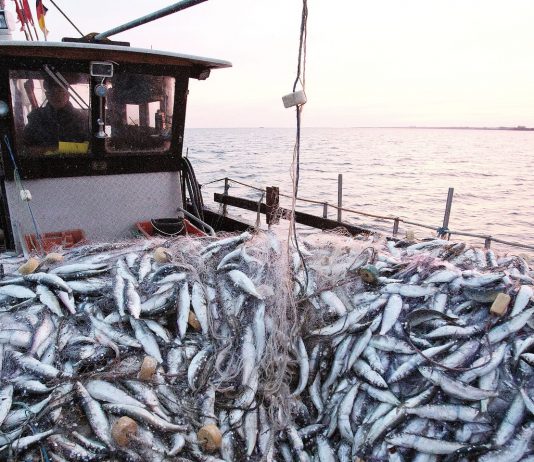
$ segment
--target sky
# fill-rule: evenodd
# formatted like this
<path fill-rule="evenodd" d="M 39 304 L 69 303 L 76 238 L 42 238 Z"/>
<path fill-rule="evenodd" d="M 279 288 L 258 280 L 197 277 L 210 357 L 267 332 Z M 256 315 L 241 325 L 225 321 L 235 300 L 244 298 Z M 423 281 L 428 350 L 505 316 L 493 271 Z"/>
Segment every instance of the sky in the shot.
<path fill-rule="evenodd" d="M 401 126 L 534 126 L 534 0 L 308 0 L 305 89 L 308 100 L 302 114 L 302 125 L 310 127 Z M 294 109 L 284 109 L 281 97 L 291 92 L 296 79 L 302 0 L 209 0 L 201 4 L 112 37 L 131 42 L 132 46 L 157 49 L 227 60 L 234 67 L 214 71 L 206 81 L 191 81 L 186 127 L 293 127 L 295 123 Z M 55 0 L 83 33 L 104 31 L 174 3 L 170 0 L 104 0 L 79 1 Z M 49 11 L 46 18 L 50 41 L 79 35 L 50 2 L 42 0 Z M 13 9 L 13 1 L 7 0 L 8 8 Z"/>

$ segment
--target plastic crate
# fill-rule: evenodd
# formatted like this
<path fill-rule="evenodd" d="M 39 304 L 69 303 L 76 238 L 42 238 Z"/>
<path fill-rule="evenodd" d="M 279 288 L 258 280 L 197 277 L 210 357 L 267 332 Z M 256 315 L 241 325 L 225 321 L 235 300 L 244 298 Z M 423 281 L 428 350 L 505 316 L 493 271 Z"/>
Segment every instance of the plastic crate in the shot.
<path fill-rule="evenodd" d="M 136 223 L 136 228 L 144 237 L 149 238 L 155 236 L 155 231 L 151 221 L 142 221 Z M 185 228 L 185 234 L 197 236 L 206 236 L 208 235 L 195 226 L 186 219 L 184 217 L 183 221 Z"/>
<path fill-rule="evenodd" d="M 57 247 L 68 248 L 85 241 L 85 232 L 81 229 L 69 230 L 45 233 L 41 235 L 42 239 L 43 250 L 47 253 Z M 29 252 L 42 250 L 40 248 L 39 242 L 35 234 L 28 234 L 23 237 Z"/>

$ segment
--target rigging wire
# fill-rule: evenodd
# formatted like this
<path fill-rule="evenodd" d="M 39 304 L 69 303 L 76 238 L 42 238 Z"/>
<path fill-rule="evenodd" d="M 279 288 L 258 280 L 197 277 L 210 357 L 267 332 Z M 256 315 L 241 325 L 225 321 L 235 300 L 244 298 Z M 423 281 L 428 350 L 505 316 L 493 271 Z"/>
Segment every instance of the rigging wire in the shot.
<path fill-rule="evenodd" d="M 75 102 L 79 105 L 81 109 L 89 110 L 89 105 L 79 93 L 75 89 L 65 78 L 61 73 L 49 65 L 45 64 L 43 68 L 48 75 L 55 81 L 55 83 L 68 92 Z"/>
<path fill-rule="evenodd" d="M 59 11 L 76 30 L 82 37 L 86 36 L 80 30 L 72 21 L 62 10 L 53 0 L 49 0 L 52 5 Z"/>
<path fill-rule="evenodd" d="M 305 274 L 305 280 L 300 292 L 305 295 L 308 285 L 309 279 L 307 267 L 300 249 L 297 236 L 295 214 L 297 196 L 300 177 L 300 151 L 301 129 L 301 122 L 302 104 L 296 105 L 296 137 L 291 168 L 291 174 L 293 190 L 291 205 L 292 212 L 290 221 L 289 240 L 293 242 L 302 264 Z M 295 92 L 298 84 L 300 81 L 303 91 L 305 91 L 306 49 L 307 35 L 307 25 L 308 11 L 307 0 L 303 0 L 301 19 L 299 45 L 297 68 L 297 74 L 293 86 L 293 92 Z"/>

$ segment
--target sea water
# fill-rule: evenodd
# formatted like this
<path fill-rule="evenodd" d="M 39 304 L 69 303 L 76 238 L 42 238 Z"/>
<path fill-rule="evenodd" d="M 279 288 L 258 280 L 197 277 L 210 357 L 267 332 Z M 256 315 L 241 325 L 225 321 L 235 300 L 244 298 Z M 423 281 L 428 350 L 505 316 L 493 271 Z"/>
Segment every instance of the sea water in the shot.
<path fill-rule="evenodd" d="M 398 217 L 439 228 L 443 223 L 448 188 L 455 188 L 448 229 L 487 235 L 534 245 L 534 132 L 523 131 L 448 129 L 383 128 L 304 128 L 301 132 L 298 196 L 335 205 L 338 200 L 338 175 L 342 174 L 342 207 L 379 215 Z M 226 177 L 260 189 L 270 186 L 279 186 L 281 195 L 292 193 L 291 167 L 297 130 L 290 128 L 187 129 L 184 144 L 203 189 L 206 204 L 213 203 L 213 192 L 223 192 L 224 182 L 206 183 Z M 393 222 L 385 220 L 373 220 L 364 216 L 343 212 L 343 221 L 391 233 Z M 257 200 L 261 198 L 261 191 L 231 182 L 230 194 Z M 298 201 L 296 209 L 322 216 L 323 206 Z M 418 236 L 427 237 L 433 231 L 401 224 L 401 232 L 412 228 Z M 328 217 L 337 220 L 337 211 L 329 206 Z M 289 199 L 282 198 L 282 205 L 289 205 Z"/>

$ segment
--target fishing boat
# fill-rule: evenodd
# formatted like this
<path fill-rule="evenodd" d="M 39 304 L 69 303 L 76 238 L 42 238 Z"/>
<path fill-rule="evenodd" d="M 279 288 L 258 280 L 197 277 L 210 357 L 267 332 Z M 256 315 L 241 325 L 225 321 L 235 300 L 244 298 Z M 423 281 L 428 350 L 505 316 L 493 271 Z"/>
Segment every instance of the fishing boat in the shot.
<path fill-rule="evenodd" d="M 232 66 L 228 61 L 130 47 L 128 43 L 85 39 L 78 41 L 66 39 L 61 42 L 36 42 L 4 41 L 0 42 L 0 130 L 3 170 L 1 185 L 2 196 L 0 218 L 7 248 L 35 247 L 34 239 L 67 244 L 83 239 L 93 241 L 112 241 L 130 236 L 133 228 L 145 236 L 160 228 L 155 220 L 162 219 L 167 231 L 173 233 L 171 218 L 179 222 L 187 215 L 184 229 L 193 233 L 208 232 L 212 227 L 204 222 L 200 192 L 190 162 L 182 156 L 189 79 L 208 79 L 211 70 Z M 52 107 L 49 96 L 54 87 L 67 95 L 70 114 L 82 127 L 54 127 L 45 118 L 63 112 Z"/>

